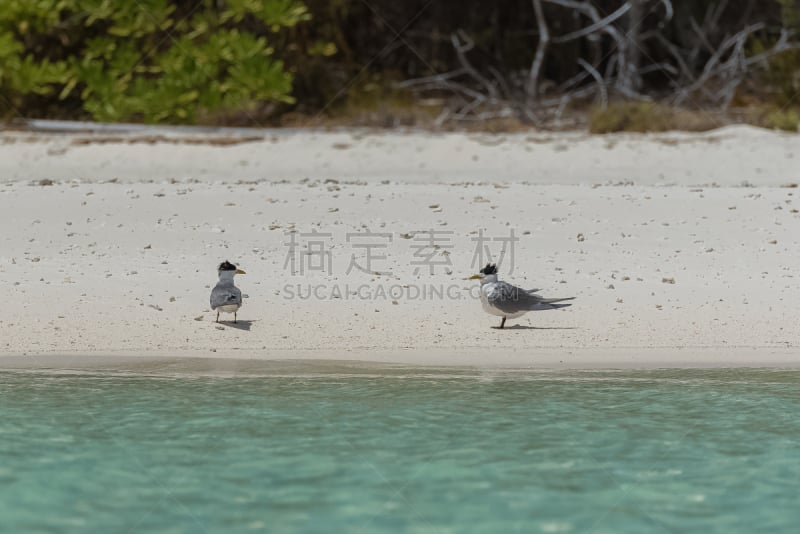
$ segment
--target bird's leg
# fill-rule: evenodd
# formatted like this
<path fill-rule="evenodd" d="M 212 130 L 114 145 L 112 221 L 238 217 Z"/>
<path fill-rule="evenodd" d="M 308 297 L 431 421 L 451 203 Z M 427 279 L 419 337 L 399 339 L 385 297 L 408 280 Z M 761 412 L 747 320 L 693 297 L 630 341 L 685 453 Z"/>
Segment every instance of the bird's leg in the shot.
<path fill-rule="evenodd" d="M 238 323 L 237 322 L 237 312 L 234 312 L 234 324 Z"/>
<path fill-rule="evenodd" d="M 503 329 L 505 324 L 506 318 L 504 315 L 501 321 L 501 325 L 500 323 L 499 329 Z"/>
<path fill-rule="evenodd" d="M 221 312 L 217 311 L 217 313 L 216 322 L 219 323 L 219 313 Z"/>

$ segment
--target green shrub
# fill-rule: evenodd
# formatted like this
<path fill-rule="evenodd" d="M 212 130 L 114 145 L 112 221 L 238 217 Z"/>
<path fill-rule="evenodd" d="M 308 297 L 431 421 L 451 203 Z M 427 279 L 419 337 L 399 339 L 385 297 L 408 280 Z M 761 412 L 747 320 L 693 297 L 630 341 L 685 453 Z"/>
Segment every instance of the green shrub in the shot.
<path fill-rule="evenodd" d="M 71 103 L 77 104 L 95 120 L 193 123 L 200 117 L 226 112 L 245 112 L 266 101 L 291 103 L 292 76 L 277 57 L 265 36 L 308 19 L 307 9 L 299 0 L 202 0 L 199 5 L 185 0 L 139 0 L 128 2 L 109 0 L 0 0 L 0 95 L 0 110 L 66 115 Z M 65 113 L 52 113 L 53 101 L 63 104 Z"/>
<path fill-rule="evenodd" d="M 661 104 L 652 102 L 613 102 L 604 109 L 598 107 L 592 110 L 589 117 L 589 128 L 591 132 L 600 134 L 616 132 L 659 132 L 675 130 L 694 131 L 707 131 L 718 127 L 722 125 L 718 118 L 706 112 L 677 109 Z"/>
<path fill-rule="evenodd" d="M 792 132 L 798 132 L 800 129 L 800 114 L 794 110 L 775 109 L 766 114 L 763 121 L 763 125 L 768 128 L 782 130 Z"/>

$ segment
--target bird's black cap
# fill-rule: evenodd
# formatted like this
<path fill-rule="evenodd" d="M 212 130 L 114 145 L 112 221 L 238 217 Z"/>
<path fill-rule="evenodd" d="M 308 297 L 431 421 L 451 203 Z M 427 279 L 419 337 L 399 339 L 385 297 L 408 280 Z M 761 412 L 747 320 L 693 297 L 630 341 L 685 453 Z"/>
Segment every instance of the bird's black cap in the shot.
<path fill-rule="evenodd" d="M 481 273 L 485 275 L 497 274 L 497 268 L 495 264 L 487 263 L 487 264 L 484 268 L 480 270 L 480 274 Z"/>
<path fill-rule="evenodd" d="M 218 268 L 218 271 L 236 271 L 237 267 L 226 260 L 226 261 L 220 264 Z"/>

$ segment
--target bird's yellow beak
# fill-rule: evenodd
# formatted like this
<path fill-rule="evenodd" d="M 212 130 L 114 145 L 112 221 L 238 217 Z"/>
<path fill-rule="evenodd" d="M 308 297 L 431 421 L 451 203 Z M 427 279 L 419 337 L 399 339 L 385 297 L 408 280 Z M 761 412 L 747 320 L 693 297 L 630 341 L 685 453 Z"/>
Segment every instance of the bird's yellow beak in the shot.
<path fill-rule="evenodd" d="M 474 280 L 482 278 L 480 274 L 476 274 L 464 279 L 467 280 Z"/>
<path fill-rule="evenodd" d="M 243 270 L 239 269 L 237 269 L 235 273 L 238 274 L 245 274 L 247 273 Z"/>

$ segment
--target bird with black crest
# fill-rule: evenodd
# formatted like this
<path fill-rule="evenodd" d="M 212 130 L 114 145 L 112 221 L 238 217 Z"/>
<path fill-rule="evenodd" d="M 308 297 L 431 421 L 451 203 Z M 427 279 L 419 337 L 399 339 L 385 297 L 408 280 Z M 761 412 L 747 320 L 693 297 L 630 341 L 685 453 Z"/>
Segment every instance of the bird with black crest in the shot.
<path fill-rule="evenodd" d="M 488 264 L 476 274 L 467 279 L 480 279 L 480 298 L 483 309 L 488 313 L 503 318 L 498 328 L 503 329 L 507 319 L 514 319 L 530 311 L 559 309 L 571 305 L 563 302 L 574 299 L 574 297 L 564 298 L 544 298 L 534 293 L 540 289 L 523 289 L 503 281 L 498 281 L 498 273 L 496 264 Z"/>
<path fill-rule="evenodd" d="M 230 313 L 234 313 L 234 323 L 237 323 L 237 313 L 242 304 L 242 293 L 234 284 L 234 275 L 247 273 L 226 260 L 218 266 L 218 282 L 211 292 L 210 303 L 212 309 L 217 311 L 216 323 L 219 319 L 220 312 Z"/>

